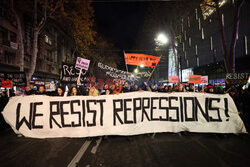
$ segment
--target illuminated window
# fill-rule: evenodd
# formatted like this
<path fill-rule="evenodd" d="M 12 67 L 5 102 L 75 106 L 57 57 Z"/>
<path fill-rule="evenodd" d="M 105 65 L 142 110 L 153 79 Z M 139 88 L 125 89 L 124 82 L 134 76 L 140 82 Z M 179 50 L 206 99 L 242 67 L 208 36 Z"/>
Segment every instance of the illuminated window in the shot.
<path fill-rule="evenodd" d="M 214 38 L 210 37 L 210 49 L 213 50 L 213 39 Z"/>
<path fill-rule="evenodd" d="M 189 37 L 189 45 L 191 48 L 191 37 Z"/>
<path fill-rule="evenodd" d="M 195 52 L 198 57 L 198 48 L 196 44 L 195 46 Z"/>
<path fill-rule="evenodd" d="M 50 37 L 47 35 L 45 35 L 45 43 L 48 43 L 46 44 L 52 45 L 52 41 Z"/>
<path fill-rule="evenodd" d="M 244 39 L 245 43 L 245 53 L 247 56 L 248 52 L 247 41 L 247 37 L 246 35 Z"/>
<path fill-rule="evenodd" d="M 221 17 L 223 26 L 224 26 L 224 15 L 223 12 Z"/>
<path fill-rule="evenodd" d="M 198 23 L 199 27 L 199 30 L 201 30 L 201 22 L 200 18 L 198 19 L 199 25 Z"/>
<path fill-rule="evenodd" d="M 204 29 L 202 27 L 202 31 L 201 34 L 203 40 L 204 38 Z"/>
<path fill-rule="evenodd" d="M 196 7 L 195 12 L 196 20 L 198 20 L 198 11 Z"/>
<path fill-rule="evenodd" d="M 216 10 L 216 8 L 212 6 L 215 6 L 215 2 L 212 0 L 203 0 L 201 4 L 200 5 L 202 13 L 204 20 L 208 19 L 206 18 L 213 14 Z M 219 0 L 219 7 L 223 6 L 227 1 L 228 0 Z"/>

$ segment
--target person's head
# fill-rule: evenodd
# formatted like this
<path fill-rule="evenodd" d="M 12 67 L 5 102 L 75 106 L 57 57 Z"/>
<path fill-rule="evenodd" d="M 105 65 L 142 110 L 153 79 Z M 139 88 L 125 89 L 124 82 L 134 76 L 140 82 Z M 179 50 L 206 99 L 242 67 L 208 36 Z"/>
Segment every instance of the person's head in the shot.
<path fill-rule="evenodd" d="M 116 88 L 120 86 L 119 82 L 115 82 L 115 86 Z"/>
<path fill-rule="evenodd" d="M 6 96 L 7 94 L 6 90 L 5 92 L 4 90 L 1 94 L 2 97 Z"/>
<path fill-rule="evenodd" d="M 94 86 L 90 87 L 90 90 L 89 90 L 92 94 L 95 90 L 95 87 Z"/>
<path fill-rule="evenodd" d="M 57 90 L 58 95 L 63 95 L 64 91 L 63 87 L 58 87 Z"/>
<path fill-rule="evenodd" d="M 136 83 L 134 86 L 135 91 L 136 90 L 138 90 L 138 85 Z"/>
<path fill-rule="evenodd" d="M 127 88 L 128 88 L 128 85 L 129 87 L 127 80 L 124 84 L 124 87 Z"/>
<path fill-rule="evenodd" d="M 105 92 L 106 95 L 109 95 L 110 94 L 110 90 L 108 89 L 106 89 Z"/>
<path fill-rule="evenodd" d="M 208 88 L 208 93 L 214 93 L 214 87 L 211 85 L 209 85 Z"/>
<path fill-rule="evenodd" d="M 165 92 L 166 91 L 170 90 L 169 89 L 169 88 L 166 84 L 164 87 Z"/>
<path fill-rule="evenodd" d="M 105 84 L 104 87 L 105 90 L 109 88 L 109 85 L 107 84 Z"/>
<path fill-rule="evenodd" d="M 30 86 L 26 86 L 25 89 L 26 93 L 27 92 L 31 91 L 31 87 Z"/>
<path fill-rule="evenodd" d="M 179 83 L 178 86 L 178 90 L 179 92 L 183 92 L 184 91 L 184 87 L 182 83 Z"/>
<path fill-rule="evenodd" d="M 39 86 L 39 92 L 41 93 L 45 92 L 45 88 L 44 85 L 40 85 L 42 86 Z"/>
<path fill-rule="evenodd" d="M 189 90 L 194 90 L 194 84 L 190 83 L 192 84 L 189 84 Z"/>
<path fill-rule="evenodd" d="M 74 85 L 71 89 L 71 95 L 77 95 L 77 89 Z"/>

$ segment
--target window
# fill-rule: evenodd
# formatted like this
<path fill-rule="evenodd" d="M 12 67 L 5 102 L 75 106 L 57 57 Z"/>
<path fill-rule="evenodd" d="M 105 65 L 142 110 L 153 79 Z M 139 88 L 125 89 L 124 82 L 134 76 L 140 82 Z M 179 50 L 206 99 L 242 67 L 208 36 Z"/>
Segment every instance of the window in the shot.
<path fill-rule="evenodd" d="M 202 13 L 204 20 L 205 20 L 216 11 L 216 8 L 211 6 L 215 6 L 216 5 L 214 1 L 212 0 L 203 0 L 201 4 L 200 5 Z M 223 6 L 227 1 L 228 0 L 219 0 L 219 7 Z"/>
<path fill-rule="evenodd" d="M 199 56 L 197 54 L 197 66 L 199 66 Z"/>
<path fill-rule="evenodd" d="M 50 37 L 47 35 L 45 35 L 45 43 L 48 43 L 46 44 L 52 45 L 52 41 Z"/>
<path fill-rule="evenodd" d="M 198 57 L 198 48 L 196 44 L 195 46 L 195 52 Z"/>
<path fill-rule="evenodd" d="M 189 45 L 191 48 L 191 37 L 189 37 Z"/>
<path fill-rule="evenodd" d="M 246 35 L 244 39 L 245 43 L 245 54 L 248 55 L 248 51 L 247 42 L 247 37 Z"/>
<path fill-rule="evenodd" d="M 213 50 L 213 39 L 214 38 L 210 37 L 210 49 Z"/>
<path fill-rule="evenodd" d="M 203 40 L 204 38 L 204 29 L 202 27 L 202 31 L 201 34 Z"/>
<path fill-rule="evenodd" d="M 222 25 L 224 26 L 224 16 L 223 12 L 221 17 L 222 21 Z"/>
<path fill-rule="evenodd" d="M 198 11 L 196 7 L 195 12 L 196 20 L 198 20 Z"/>
<path fill-rule="evenodd" d="M 183 53 L 185 50 L 185 44 L 183 42 Z"/>
<path fill-rule="evenodd" d="M 199 27 L 199 30 L 201 30 L 201 22 L 200 18 L 198 19 L 199 25 L 198 23 Z"/>

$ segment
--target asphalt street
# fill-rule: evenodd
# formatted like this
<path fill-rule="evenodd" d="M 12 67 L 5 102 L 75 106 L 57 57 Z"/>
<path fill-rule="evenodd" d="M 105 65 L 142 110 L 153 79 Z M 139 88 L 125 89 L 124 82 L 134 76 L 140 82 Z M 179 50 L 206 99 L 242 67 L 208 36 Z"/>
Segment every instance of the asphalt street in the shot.
<path fill-rule="evenodd" d="M 109 167 L 157 167 L 161 166 L 178 167 L 188 166 L 197 167 L 214 167 L 221 166 L 226 167 L 230 166 L 245 167 L 250 167 L 250 139 L 249 135 L 238 135 L 230 134 L 224 135 L 220 134 L 174 133 L 168 133 L 146 134 L 134 136 L 107 136 L 91 138 L 64 138 L 42 139 L 36 139 L 23 137 L 19 137 L 9 128 L 1 130 L 0 147 L 0 167 L 21 167 L 25 166 L 44 167 L 73 167 L 71 166 L 88 167 L 102 166 Z"/>

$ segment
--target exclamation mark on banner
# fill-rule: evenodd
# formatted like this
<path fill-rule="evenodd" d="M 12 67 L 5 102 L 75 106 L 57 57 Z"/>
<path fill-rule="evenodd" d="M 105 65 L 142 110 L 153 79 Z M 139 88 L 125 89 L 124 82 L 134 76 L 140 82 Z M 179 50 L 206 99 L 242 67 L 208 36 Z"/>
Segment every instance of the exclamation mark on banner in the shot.
<path fill-rule="evenodd" d="M 225 116 L 227 117 L 226 121 L 229 121 L 229 117 L 230 117 L 228 113 L 228 99 L 226 98 L 224 98 L 225 112 Z"/>

